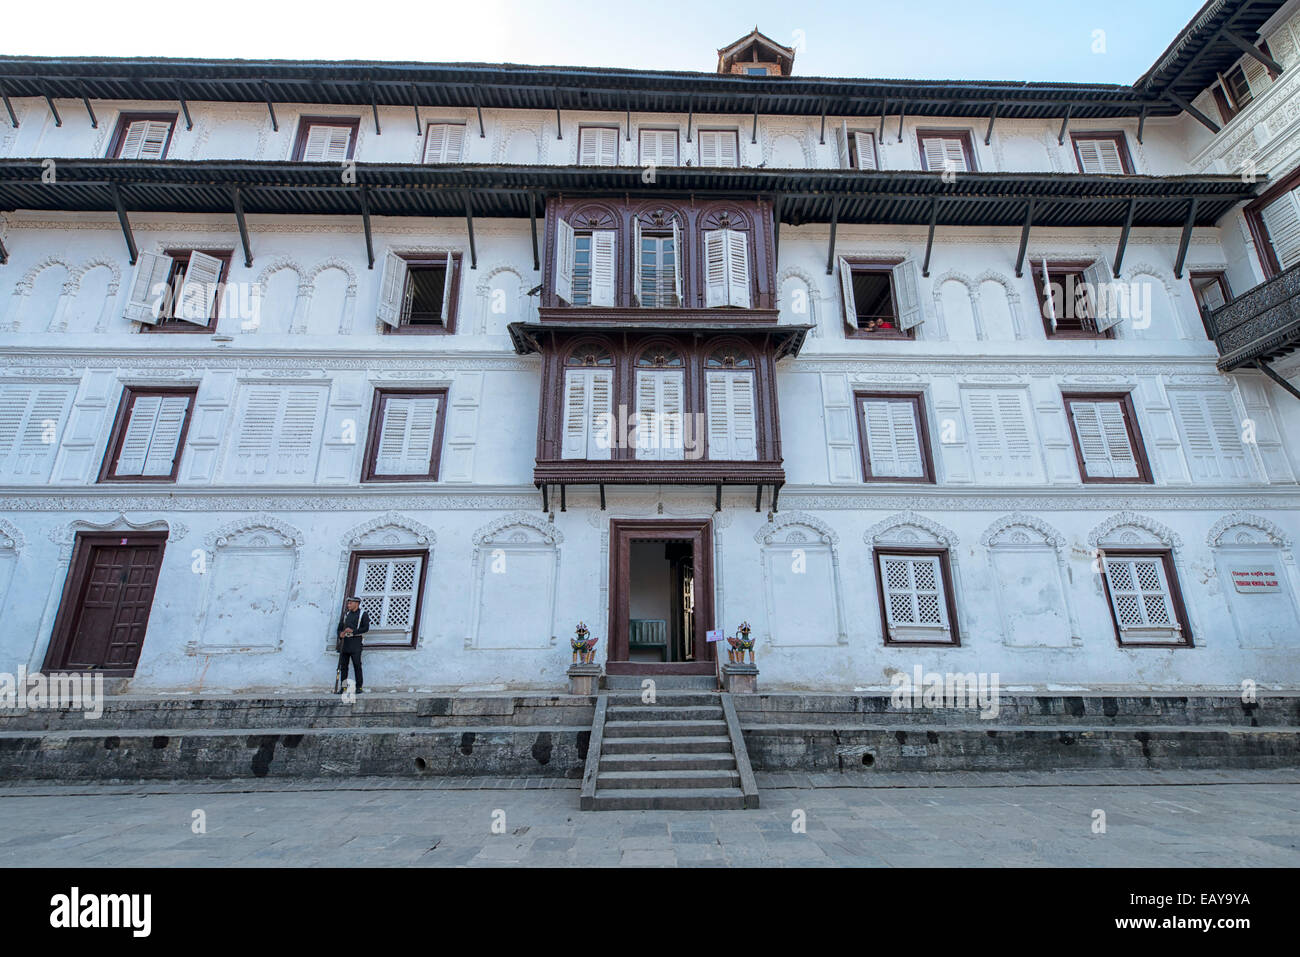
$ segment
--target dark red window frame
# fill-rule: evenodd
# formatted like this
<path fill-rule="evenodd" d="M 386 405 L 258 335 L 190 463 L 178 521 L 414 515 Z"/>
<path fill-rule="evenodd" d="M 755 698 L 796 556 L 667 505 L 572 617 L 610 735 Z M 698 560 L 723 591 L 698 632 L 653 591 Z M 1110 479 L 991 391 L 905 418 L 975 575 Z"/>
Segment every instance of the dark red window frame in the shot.
<path fill-rule="evenodd" d="M 438 481 L 449 392 L 448 387 L 436 388 L 396 388 L 376 390 L 373 401 L 361 481 L 366 482 L 433 482 Z M 430 467 L 428 473 L 407 475 L 376 475 L 375 470 L 381 437 L 384 406 L 389 398 L 411 396 L 440 396 L 440 402 L 433 440 Z"/>
<path fill-rule="evenodd" d="M 1085 484 L 1152 484 L 1153 479 L 1144 443 L 1137 422 L 1136 412 L 1131 393 L 1103 393 L 1070 392 L 1061 394 L 1081 480 Z M 1126 478 L 1092 477 L 1087 474 L 1071 406 L 1075 401 L 1116 401 L 1120 403 L 1130 444 L 1139 472 L 1138 477 Z"/>
<path fill-rule="evenodd" d="M 916 130 L 916 140 L 920 157 L 922 170 L 928 170 L 923 142 L 927 138 L 934 138 L 957 139 L 961 141 L 968 169 L 967 171 L 973 172 L 978 171 L 972 134 L 969 129 L 928 128 Z"/>
<path fill-rule="evenodd" d="M 303 161 L 306 146 L 311 126 L 315 125 L 330 126 L 347 126 L 351 128 L 347 159 L 353 159 L 359 135 L 360 118 L 324 116 L 300 116 L 292 154 L 292 161 Z"/>
<path fill-rule="evenodd" d="M 192 420 L 198 387 L 168 387 L 126 386 L 123 391 L 106 449 L 97 481 L 101 483 L 122 482 L 174 483 L 178 475 L 189 427 Z M 171 472 L 165 476 L 116 476 L 113 472 L 121 452 L 131 411 L 136 401 L 143 396 L 188 395 L 189 401 L 178 441 Z"/>
<path fill-rule="evenodd" d="M 446 324 L 434 322 L 411 324 L 408 317 L 404 312 L 397 328 L 384 324 L 384 334 L 407 335 L 447 335 L 456 333 L 462 267 L 462 253 L 451 252 L 452 275 L 449 291 L 450 298 Z M 402 301 L 405 305 L 411 280 L 410 267 L 446 267 L 447 253 L 433 253 L 407 254 L 397 253 L 408 263 L 408 271 L 402 293 Z"/>
<path fill-rule="evenodd" d="M 923 393 L 906 393 L 854 391 L 854 404 L 864 482 L 894 482 L 918 484 L 936 484 L 935 472 L 928 430 Z M 870 462 L 866 427 L 864 419 L 863 408 L 865 401 L 875 399 L 885 399 L 893 401 L 907 401 L 912 404 L 923 464 L 923 475 L 919 477 L 904 477 L 873 474 Z"/>
<path fill-rule="evenodd" d="M 1115 614 L 1105 562 L 1099 562 L 1103 584 L 1104 599 L 1109 609 L 1117 644 L 1120 648 L 1193 648 L 1194 644 L 1186 607 L 1170 549 L 1158 547 L 1154 548 L 1124 546 L 1119 548 L 1099 548 L 1102 553 L 1119 559 L 1157 556 L 1161 558 L 1175 617 L 1181 628 L 1182 640 L 1178 642 L 1127 642 L 1123 640 L 1120 626 Z"/>
<path fill-rule="evenodd" d="M 1119 156 L 1123 173 L 1131 175 L 1134 170 L 1131 154 L 1128 147 L 1126 137 L 1123 131 L 1081 131 L 1071 133 L 1072 145 L 1077 168 L 1080 173 L 1084 171 L 1078 146 L 1079 140 L 1111 140 L 1117 144 Z"/>
<path fill-rule="evenodd" d="M 730 134 L 733 138 L 738 165 L 740 165 L 739 133 L 735 128 L 715 127 L 701 127 L 696 130 L 696 161 L 702 169 L 703 165 L 699 140 L 699 133 L 717 133 Z M 639 152 L 639 141 L 638 143 L 638 154 Z"/>
<path fill-rule="evenodd" d="M 872 145 L 872 150 L 877 170 L 880 169 L 880 160 L 879 145 L 876 131 L 859 127 L 847 129 L 848 140 L 847 147 L 850 168 L 859 168 L 858 153 L 856 147 L 856 133 L 864 133 L 870 136 Z"/>
<path fill-rule="evenodd" d="M 844 257 L 852 272 L 866 272 L 886 274 L 889 278 L 894 322 L 892 328 L 863 329 L 850 326 L 844 321 L 846 338 L 865 339 L 915 340 L 915 329 L 902 330 L 898 325 L 899 318 L 898 309 L 897 290 L 893 277 L 893 268 L 904 260 L 899 259 L 887 260 L 867 259 Z"/>
<path fill-rule="evenodd" d="M 680 166 L 683 160 L 681 148 L 681 132 L 677 127 L 665 126 L 640 126 L 637 131 L 637 142 L 638 164 L 643 166 L 641 136 L 641 132 L 673 132 L 677 138 L 677 162 Z"/>
<path fill-rule="evenodd" d="M 887 647 L 961 647 L 961 636 L 957 619 L 950 551 L 944 548 L 895 546 L 882 543 L 872 549 L 872 560 L 880 609 L 883 642 Z M 938 557 L 949 627 L 950 639 L 945 641 L 898 641 L 890 639 L 884 580 L 880 565 L 881 556 L 902 556 L 906 557 L 925 556 Z"/>
<path fill-rule="evenodd" d="M 1031 278 L 1034 285 L 1039 315 L 1047 339 L 1111 339 L 1115 337 L 1113 328 L 1102 331 L 1087 326 L 1094 321 L 1090 319 L 1078 319 L 1083 329 L 1067 329 L 1062 332 L 1058 319 L 1058 329 L 1053 332 L 1047 314 L 1046 286 L 1052 276 L 1078 275 L 1078 282 L 1082 282 L 1082 274 L 1084 269 L 1091 265 L 1091 261 L 1047 261 L 1048 277 L 1043 276 L 1041 260 L 1031 261 Z"/>
<path fill-rule="evenodd" d="M 1244 213 L 1254 241 L 1261 266 L 1267 279 L 1271 279 L 1282 271 L 1262 217 L 1262 209 L 1285 193 L 1300 187 L 1300 167 L 1275 184 L 1244 208 Z"/>
<path fill-rule="evenodd" d="M 119 114 L 118 120 L 106 154 L 106 158 L 119 158 L 119 152 L 122 146 L 126 131 L 130 124 L 137 121 L 166 121 L 170 123 L 170 130 L 160 159 L 166 159 L 170 148 L 170 143 L 175 132 L 177 113 L 159 112 L 127 112 Z"/>
<path fill-rule="evenodd" d="M 191 252 L 198 252 L 221 260 L 223 264 L 218 279 L 218 284 L 223 284 L 227 282 L 234 250 L 198 249 L 170 249 L 162 251 L 164 255 L 172 257 L 174 261 L 167 280 L 167 284 L 173 295 L 172 307 L 174 308 L 175 294 L 179 292 L 179 285 L 176 280 L 179 268 L 187 265 Z M 156 324 L 142 323 L 140 331 L 148 333 L 187 334 L 216 332 L 222 297 L 220 293 L 214 300 L 208 325 L 204 326 L 163 315 Z"/>
<path fill-rule="evenodd" d="M 430 551 L 426 549 L 396 549 L 356 550 L 350 553 L 345 595 L 357 594 L 357 579 L 360 560 L 364 558 L 388 558 L 421 557 L 423 560 L 415 594 L 415 601 L 413 610 L 411 639 L 409 644 L 390 642 L 367 644 L 363 642 L 363 649 L 391 649 L 398 650 L 415 649 L 418 645 L 425 584 L 429 576 Z M 371 631 L 377 627 L 377 623 L 371 622 Z"/>

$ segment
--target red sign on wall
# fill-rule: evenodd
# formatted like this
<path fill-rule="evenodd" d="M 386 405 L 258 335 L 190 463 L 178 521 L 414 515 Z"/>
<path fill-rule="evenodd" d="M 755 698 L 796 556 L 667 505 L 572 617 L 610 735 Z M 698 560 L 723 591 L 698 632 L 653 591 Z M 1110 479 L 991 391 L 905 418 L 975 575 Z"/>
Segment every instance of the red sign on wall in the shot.
<path fill-rule="evenodd" d="M 1230 575 L 1236 591 L 1251 594 L 1263 594 L 1280 588 L 1279 576 L 1276 569 L 1271 566 L 1252 566 L 1230 569 Z"/>

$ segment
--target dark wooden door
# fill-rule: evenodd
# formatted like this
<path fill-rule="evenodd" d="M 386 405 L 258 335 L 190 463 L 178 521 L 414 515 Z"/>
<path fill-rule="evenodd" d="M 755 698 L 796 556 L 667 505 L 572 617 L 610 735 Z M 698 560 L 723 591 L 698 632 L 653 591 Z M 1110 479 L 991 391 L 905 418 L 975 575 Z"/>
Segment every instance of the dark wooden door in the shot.
<path fill-rule="evenodd" d="M 94 535 L 79 536 L 46 664 L 47 670 L 100 670 L 107 674 L 133 674 L 140 656 L 157 583 L 165 542 L 164 535 Z"/>

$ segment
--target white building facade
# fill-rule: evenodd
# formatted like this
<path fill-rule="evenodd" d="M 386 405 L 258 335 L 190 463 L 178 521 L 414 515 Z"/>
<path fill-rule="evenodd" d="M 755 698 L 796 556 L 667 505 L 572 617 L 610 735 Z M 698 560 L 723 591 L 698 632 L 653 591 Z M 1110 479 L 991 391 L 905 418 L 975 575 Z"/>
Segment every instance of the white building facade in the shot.
<path fill-rule="evenodd" d="M 373 619 L 365 663 L 368 688 L 560 687 L 576 623 L 587 622 L 609 673 L 713 673 L 711 632 L 751 625 L 765 686 L 833 690 L 886 686 L 896 671 L 998 672 L 1004 687 L 1151 688 L 1293 687 L 1300 678 L 1300 400 L 1284 322 L 1269 371 L 1248 363 L 1224 372 L 1208 320 L 1252 290 L 1293 281 L 1300 245 L 1297 4 L 1212 2 L 1148 76 L 1131 88 L 977 84 L 872 86 L 853 93 L 791 74 L 794 53 L 756 32 L 720 52 L 717 76 L 394 64 L 361 77 L 327 64 L 6 60 L 0 69 L 0 369 L 0 671 L 98 669 L 140 693 L 320 689 L 333 681 L 335 626 L 345 594 L 360 594 Z M 1227 21 L 1279 69 L 1277 76 L 1223 37 Z"/>

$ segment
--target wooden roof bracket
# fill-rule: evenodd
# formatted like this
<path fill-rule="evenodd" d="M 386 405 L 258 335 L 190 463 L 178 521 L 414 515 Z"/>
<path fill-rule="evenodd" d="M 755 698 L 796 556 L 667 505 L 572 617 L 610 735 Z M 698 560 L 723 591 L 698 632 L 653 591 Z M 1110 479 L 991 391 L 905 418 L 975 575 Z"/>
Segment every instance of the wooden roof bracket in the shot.
<path fill-rule="evenodd" d="M 468 236 L 471 258 L 471 269 L 477 270 L 477 262 L 476 247 L 473 226 L 473 219 L 470 190 L 464 193 L 464 204 Z"/>
<path fill-rule="evenodd" d="M 8 254 L 3 242 L 3 238 L 0 236 L 0 265 L 4 265 L 8 263 Z"/>
<path fill-rule="evenodd" d="M 1190 115 L 1213 133 L 1218 134 L 1221 128 L 1216 123 L 1186 100 L 1171 91 L 1165 91 L 1164 97 Z"/>
<path fill-rule="evenodd" d="M 718 482 L 715 486 L 715 512 L 722 512 L 722 484 Z"/>
<path fill-rule="evenodd" d="M 938 213 L 938 197 L 931 197 L 931 208 L 926 247 L 922 269 L 922 276 L 928 278 L 930 274 L 930 263 Z"/>
<path fill-rule="evenodd" d="M 904 100 L 900 102 L 899 114 L 898 133 L 897 142 L 900 143 L 903 141 L 903 129 L 906 112 L 906 101 Z"/>
<path fill-rule="evenodd" d="M 542 510 L 545 514 L 550 511 L 549 506 L 548 491 L 548 487 L 546 483 L 542 483 L 539 487 L 542 495 Z"/>
<path fill-rule="evenodd" d="M 369 83 L 368 87 L 371 97 L 372 113 L 376 136 L 381 135 L 381 127 L 377 107 L 377 98 L 373 83 Z"/>
<path fill-rule="evenodd" d="M 83 89 L 81 97 L 91 123 L 91 129 L 98 129 L 97 117 L 94 112 L 88 97 Z"/>
<path fill-rule="evenodd" d="M 1280 64 L 1257 47 L 1236 34 L 1225 29 L 1219 31 L 1222 36 L 1245 53 L 1251 56 L 1275 74 L 1281 74 L 1285 71 Z"/>
<path fill-rule="evenodd" d="M 686 133 L 686 142 L 691 144 L 692 140 L 693 109 L 694 103 L 694 95 L 688 96 L 688 117 Z M 630 134 L 630 122 L 629 124 L 629 136 Z"/>
<path fill-rule="evenodd" d="M 129 252 L 129 265 L 136 265 L 138 257 L 138 250 L 135 242 L 123 199 L 117 183 L 110 184 L 110 189 L 118 217 Z"/>
<path fill-rule="evenodd" d="M 45 97 L 48 107 L 57 127 L 61 127 L 62 121 L 57 109 L 57 108 L 51 95 L 47 93 Z"/>
<path fill-rule="evenodd" d="M 774 199 L 773 204 L 773 237 L 774 255 L 779 264 L 780 221 L 781 209 L 783 201 L 783 194 L 777 194 Z"/>
<path fill-rule="evenodd" d="M 375 260 L 368 197 L 368 190 L 367 186 L 362 186 L 359 192 L 365 242 L 368 260 L 368 269 L 373 270 Z"/>
<path fill-rule="evenodd" d="M 1175 278 L 1181 279 L 1186 256 L 1188 249 L 1195 220 L 1199 198 L 1194 196 L 1190 202 L 1187 217 L 1183 227 L 1175 264 Z"/>
<path fill-rule="evenodd" d="M 177 91 L 177 99 L 185 119 L 187 132 L 193 129 L 192 119 L 188 107 L 188 103 L 183 89 L 178 86 Z"/>
<path fill-rule="evenodd" d="M 536 210 L 536 192 L 530 190 L 529 195 L 529 213 L 531 233 L 532 249 L 534 264 L 534 271 L 540 271 L 540 265 Z"/>
<path fill-rule="evenodd" d="M 480 138 L 485 138 L 485 129 L 481 103 L 482 99 L 481 91 L 475 85 L 474 90 L 476 103 L 475 106 L 477 117 L 480 128 Z"/>
<path fill-rule="evenodd" d="M 1025 219 L 1023 224 L 1015 268 L 1015 278 L 1022 278 L 1024 262 L 1034 213 L 1036 200 L 1031 197 L 1027 204 Z"/>
<path fill-rule="evenodd" d="M 418 88 L 416 84 L 411 83 L 411 100 L 414 112 L 417 136 L 423 133 L 419 110 L 419 103 Z"/>
<path fill-rule="evenodd" d="M 1065 110 L 1058 136 L 1058 145 L 1063 145 L 1072 111 L 1072 103 L 1066 103 Z"/>
<path fill-rule="evenodd" d="M 554 87 L 554 99 L 557 127 L 557 141 L 562 141 L 562 134 L 559 86 Z"/>
<path fill-rule="evenodd" d="M 19 122 L 17 118 L 8 95 L 4 90 L 0 90 L 0 100 L 2 100 L 9 117 L 12 128 L 19 128 Z"/>
<path fill-rule="evenodd" d="M 561 504 L 560 511 L 565 513 L 567 510 L 566 496 L 567 488 L 567 483 L 561 482 L 559 486 L 560 490 L 560 500 Z"/>
<path fill-rule="evenodd" d="M 1112 270 L 1113 278 L 1119 279 L 1124 255 L 1126 250 L 1136 209 L 1136 197 L 1130 197 L 1125 222 L 1122 229 Z"/>
<path fill-rule="evenodd" d="M 1140 146 L 1143 142 L 1144 127 L 1147 116 L 1147 106 L 1144 104 L 1141 108 L 1139 116 L 1139 120 L 1137 132 L 1137 140 Z"/>
<path fill-rule="evenodd" d="M 885 118 L 888 111 L 889 100 L 883 100 L 881 105 L 879 130 L 877 140 L 883 145 L 885 128 Z"/>
<path fill-rule="evenodd" d="M 757 128 L 759 112 L 759 100 L 756 95 L 753 100 L 754 104 L 753 125 L 751 139 L 751 145 L 752 145 L 757 143 Z"/>
<path fill-rule="evenodd" d="M 772 491 L 771 511 L 774 515 L 778 510 L 778 496 L 783 483 L 778 482 L 773 484 Z"/>
<path fill-rule="evenodd" d="M 826 274 L 832 276 L 835 260 L 835 252 L 836 232 L 841 199 L 838 197 L 832 198 L 832 212 L 828 248 L 828 254 Z"/>
<path fill-rule="evenodd" d="M 1261 358 L 1253 361 L 1253 366 L 1266 375 L 1278 385 L 1294 397 L 1300 400 L 1300 391 L 1292 384 L 1274 370 Z"/>
<path fill-rule="evenodd" d="M 986 146 L 990 145 L 991 137 L 998 114 L 1000 103 L 995 101 L 990 115 L 985 137 L 984 142 Z"/>
<path fill-rule="evenodd" d="M 606 511 L 606 505 L 605 484 L 600 482 L 599 486 L 600 511 Z"/>
<path fill-rule="evenodd" d="M 270 90 L 268 84 L 262 80 L 261 87 L 264 98 L 272 124 L 274 133 L 279 131 L 278 123 L 270 94 Z"/>
<path fill-rule="evenodd" d="M 239 230 L 242 245 L 245 257 L 245 267 L 252 267 L 253 259 L 245 215 L 243 207 L 241 190 L 239 186 L 234 186 L 232 190 L 232 203 Z"/>
<path fill-rule="evenodd" d="M 821 121 L 819 145 L 825 145 L 825 131 L 827 111 L 827 99 L 822 97 L 820 105 Z"/>

